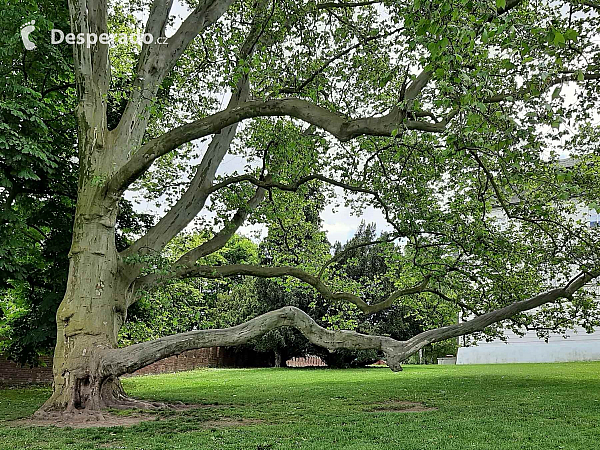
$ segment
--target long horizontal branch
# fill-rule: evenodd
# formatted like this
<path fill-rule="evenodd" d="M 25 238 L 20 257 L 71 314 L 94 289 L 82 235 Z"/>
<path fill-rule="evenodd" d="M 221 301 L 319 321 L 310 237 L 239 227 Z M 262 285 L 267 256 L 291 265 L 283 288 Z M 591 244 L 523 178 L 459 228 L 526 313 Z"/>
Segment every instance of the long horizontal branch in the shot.
<path fill-rule="evenodd" d="M 384 116 L 352 119 L 348 119 L 345 115 L 327 109 L 308 101 L 296 98 L 285 98 L 262 101 L 247 101 L 235 107 L 229 108 L 209 116 L 178 127 L 144 144 L 112 178 L 107 185 L 107 192 L 114 193 L 123 191 L 145 171 L 158 158 L 186 143 L 212 134 L 219 133 L 223 128 L 250 118 L 272 116 L 287 116 L 302 120 L 325 130 L 341 141 L 348 141 L 361 135 L 392 136 L 394 131 L 401 127 L 406 129 L 430 132 L 443 132 L 447 126 L 448 118 L 437 123 L 433 123 L 419 120 L 405 120 L 402 112 L 395 110 Z"/>
<path fill-rule="evenodd" d="M 258 337 L 273 329 L 289 326 L 296 328 L 314 344 L 333 350 L 342 348 L 351 349 L 375 349 L 390 354 L 403 343 L 388 337 L 376 336 L 362 334 L 351 331 L 331 331 L 319 326 L 316 322 L 305 313 L 296 307 L 288 306 L 283 308 L 266 313 L 240 325 L 224 329 L 214 329 L 193 331 L 174 335 L 151 341 L 133 345 L 125 348 L 108 350 L 103 358 L 103 368 L 107 374 L 118 376 L 132 372 L 164 358 L 182 353 L 189 350 L 218 346 L 234 346 L 243 344 L 254 338 Z M 396 370 L 401 370 L 399 365 Z"/>
<path fill-rule="evenodd" d="M 340 300 L 349 302 L 355 305 L 363 312 L 367 314 L 372 314 L 388 308 L 401 297 L 418 293 L 426 289 L 430 278 L 426 276 L 421 283 L 415 286 L 396 290 L 384 300 L 378 303 L 370 305 L 357 295 L 345 292 L 334 292 L 318 277 L 298 268 L 284 266 L 274 267 L 240 264 L 221 266 L 189 265 L 175 267 L 171 274 L 165 275 L 162 279 L 199 277 L 210 279 L 218 279 L 236 276 L 252 276 L 260 278 L 278 278 L 290 276 L 308 284 L 317 290 L 325 299 L 333 301 Z M 157 275 L 151 274 L 137 280 L 136 285 L 143 286 L 158 279 Z"/>
<path fill-rule="evenodd" d="M 319 326 L 316 322 L 300 309 L 289 306 L 264 314 L 235 327 L 223 329 L 201 330 L 186 332 L 123 348 L 106 350 L 102 360 L 102 370 L 111 375 L 118 376 L 132 372 L 164 358 L 190 350 L 218 346 L 233 346 L 242 344 L 271 330 L 282 327 L 289 326 L 296 328 L 314 344 L 333 350 L 342 348 L 349 349 L 373 349 L 383 351 L 388 365 L 394 371 L 401 370 L 401 362 L 428 344 L 483 330 L 487 326 L 561 298 L 569 298 L 587 283 L 600 275 L 600 271 L 583 274 L 562 288 L 555 289 L 480 316 L 467 322 L 424 332 L 406 341 L 398 341 L 389 337 L 367 335 L 349 331 L 331 331 Z"/>

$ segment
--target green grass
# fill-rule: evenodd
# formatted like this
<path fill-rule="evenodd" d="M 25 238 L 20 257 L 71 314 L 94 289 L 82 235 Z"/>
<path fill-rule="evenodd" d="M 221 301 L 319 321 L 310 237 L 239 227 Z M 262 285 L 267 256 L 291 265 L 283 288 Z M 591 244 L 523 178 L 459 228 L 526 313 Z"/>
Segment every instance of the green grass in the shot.
<path fill-rule="evenodd" d="M 231 369 L 211 369 L 175 374 L 129 378 L 123 382 L 128 393 L 140 398 L 191 403 L 220 404 L 221 408 L 209 408 L 159 414 L 160 420 L 132 426 L 103 429 L 59 429 L 51 427 L 9 427 L 5 421 L 32 414 L 50 392 L 48 388 L 0 390 L 0 448 L 73 449 L 116 448 L 139 449 L 348 449 L 600 449 L 600 362 L 588 363 L 469 366 L 407 366 L 403 372 L 394 373 L 384 368 L 352 370 L 270 369 L 235 370 Z M 439 409 L 427 412 L 403 413 L 377 410 L 377 403 L 392 400 L 416 401 Z M 202 422 L 223 418 L 256 419 L 261 421 L 250 426 L 206 429 Z"/>

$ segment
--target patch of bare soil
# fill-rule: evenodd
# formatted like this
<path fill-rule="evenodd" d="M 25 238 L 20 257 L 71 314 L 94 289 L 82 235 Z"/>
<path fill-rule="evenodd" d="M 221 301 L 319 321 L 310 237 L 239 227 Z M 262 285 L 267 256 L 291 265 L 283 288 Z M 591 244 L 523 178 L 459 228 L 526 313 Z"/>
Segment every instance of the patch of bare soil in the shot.
<path fill-rule="evenodd" d="M 410 413 L 425 412 L 430 411 L 434 411 L 439 408 L 425 406 L 423 403 L 406 401 L 390 401 L 388 402 L 380 403 L 370 409 L 371 412 L 387 412 Z"/>
<path fill-rule="evenodd" d="M 104 412 L 100 414 L 92 414 L 88 413 L 84 414 L 67 414 L 53 415 L 43 419 L 39 418 L 31 418 L 23 419 L 7 422 L 7 425 L 15 427 L 32 426 L 39 426 L 65 428 L 63 427 L 80 428 L 91 428 L 96 427 L 100 428 L 122 426 L 130 426 L 138 424 L 142 422 L 156 420 L 157 416 L 154 414 L 137 413 L 128 415 L 118 415 Z"/>

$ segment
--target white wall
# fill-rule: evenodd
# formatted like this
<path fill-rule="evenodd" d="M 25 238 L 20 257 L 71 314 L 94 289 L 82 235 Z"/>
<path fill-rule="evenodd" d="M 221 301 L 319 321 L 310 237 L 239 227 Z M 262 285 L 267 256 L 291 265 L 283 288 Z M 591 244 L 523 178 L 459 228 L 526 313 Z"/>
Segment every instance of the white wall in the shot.
<path fill-rule="evenodd" d="M 569 337 L 565 339 L 562 334 L 551 333 L 547 343 L 544 339 L 540 339 L 535 331 L 529 331 L 523 337 L 519 336 L 508 330 L 505 332 L 506 342 L 498 339 L 490 342 L 479 342 L 476 346 L 468 344 L 469 346 L 459 348 L 457 356 L 457 364 L 483 364 L 506 363 L 551 362 L 585 361 L 594 360 L 600 360 L 600 329 L 589 335 L 581 326 L 574 330 L 567 333 Z M 590 210 L 584 206 L 577 205 L 577 212 L 575 218 L 579 218 L 585 221 L 589 220 Z M 506 222 L 506 216 L 500 208 L 494 208 L 490 215 L 498 219 L 501 224 Z M 461 344 L 469 341 L 460 339 Z M 592 289 L 598 290 L 597 284 Z"/>
<path fill-rule="evenodd" d="M 542 341 L 535 343 L 515 343 L 469 347 L 462 347 L 458 349 L 457 364 L 480 364 L 558 362 L 585 361 L 600 360 L 600 335 L 595 332 L 596 338 L 585 341 L 572 341 L 549 343 Z"/>

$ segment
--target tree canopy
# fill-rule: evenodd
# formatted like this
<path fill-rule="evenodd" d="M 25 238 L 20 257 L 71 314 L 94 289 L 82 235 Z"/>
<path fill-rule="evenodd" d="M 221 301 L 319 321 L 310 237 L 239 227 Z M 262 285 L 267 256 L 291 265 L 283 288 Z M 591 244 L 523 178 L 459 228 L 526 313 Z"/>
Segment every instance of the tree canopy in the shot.
<path fill-rule="evenodd" d="M 95 409 L 130 402 L 123 393 L 117 377 L 167 356 L 202 346 L 242 344 L 275 328 L 292 325 L 313 343 L 331 349 L 373 349 L 383 351 L 391 368 L 399 371 L 401 361 L 428 344 L 510 323 L 517 327 L 597 326 L 598 300 L 589 289 L 600 273 L 598 232 L 579 219 L 578 212 L 598 209 L 598 152 L 597 143 L 599 6 L 595 1 L 445 0 L 330 2 L 204 0 L 186 3 L 190 14 L 171 29 L 172 1 L 127 2 L 111 5 L 104 0 L 70 0 L 71 31 L 97 34 L 134 27 L 137 17 L 144 17 L 143 30 L 156 37 L 169 35 L 166 43 L 74 45 L 74 76 L 78 94 L 76 114 L 79 173 L 67 289 L 57 314 L 54 393 L 43 409 Z M 285 306 L 228 329 L 194 330 L 117 349 L 117 339 L 129 309 L 146 291 L 169 280 L 190 278 L 223 279 L 242 276 L 295 279 L 313 288 L 321 300 L 372 317 L 384 317 L 391 306 L 409 309 L 423 322 L 439 312 L 461 309 L 470 320 L 394 339 L 384 327 L 369 329 L 369 334 L 323 328 L 298 307 Z M 346 256 L 327 255 L 315 213 L 324 202 L 335 202 L 342 191 L 342 201 L 358 215 L 367 207 L 378 209 L 388 223 L 389 233 L 360 247 L 379 246 L 388 271 L 375 284 L 355 273 L 340 271 L 337 262 Z M 131 189 L 167 208 L 165 214 L 146 232 L 132 238 L 125 249 L 117 248 L 115 230 L 120 200 Z M 269 226 L 274 251 L 263 262 L 230 263 L 217 255 L 245 223 Z M 164 257 L 173 241 L 198 218 L 211 237 L 171 259 Z M 556 162 L 559 155 L 571 155 L 577 162 L 567 169 Z M 244 162 L 235 170 L 227 170 L 227 154 Z M 0 195 L 11 198 L 6 186 Z M 537 308 L 535 315 L 521 314 Z"/>

